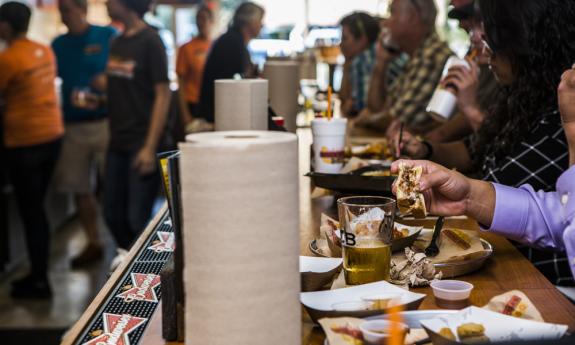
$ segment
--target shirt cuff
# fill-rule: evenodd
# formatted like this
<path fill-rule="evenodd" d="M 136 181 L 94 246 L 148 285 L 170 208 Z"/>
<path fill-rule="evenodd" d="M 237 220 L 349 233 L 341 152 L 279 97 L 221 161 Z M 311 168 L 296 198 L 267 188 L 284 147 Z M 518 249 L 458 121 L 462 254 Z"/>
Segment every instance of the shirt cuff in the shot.
<path fill-rule="evenodd" d="M 519 239 L 523 237 L 525 227 L 529 210 L 529 205 L 527 191 L 494 183 L 493 184 L 496 194 L 496 199 L 494 215 L 492 223 L 489 229 L 481 229 L 484 230 L 489 230 L 512 239 Z"/>
<path fill-rule="evenodd" d="M 568 223 L 572 223 L 574 219 L 575 215 L 575 166 L 573 166 L 562 174 L 558 180 L 556 186 L 557 193 L 560 199 L 563 209 L 564 218 Z"/>

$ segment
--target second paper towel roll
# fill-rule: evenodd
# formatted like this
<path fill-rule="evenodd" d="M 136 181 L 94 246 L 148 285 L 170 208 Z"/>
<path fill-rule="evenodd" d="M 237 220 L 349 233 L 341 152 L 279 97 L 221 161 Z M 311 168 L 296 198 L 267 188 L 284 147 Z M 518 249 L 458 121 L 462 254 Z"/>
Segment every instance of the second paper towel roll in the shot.
<path fill-rule="evenodd" d="M 296 132 L 296 119 L 299 107 L 298 103 L 299 87 L 299 63 L 295 61 L 269 61 L 265 64 L 263 74 L 265 78 L 269 80 L 269 90 L 270 104 L 273 110 L 280 116 L 284 117 L 285 121 L 285 126 L 288 131 L 292 132 Z"/>
<path fill-rule="evenodd" d="M 264 79 L 245 79 L 241 80 L 225 79 L 215 80 L 215 131 L 221 131 L 244 130 L 268 130 L 268 81 Z"/>
<path fill-rule="evenodd" d="M 296 136 L 290 133 L 251 131 L 197 133 L 187 137 L 187 142 L 180 144 L 184 245 L 186 249 L 184 269 L 186 320 L 186 345 L 272 344 L 301 345 L 301 320 L 299 262 L 298 154 Z"/>

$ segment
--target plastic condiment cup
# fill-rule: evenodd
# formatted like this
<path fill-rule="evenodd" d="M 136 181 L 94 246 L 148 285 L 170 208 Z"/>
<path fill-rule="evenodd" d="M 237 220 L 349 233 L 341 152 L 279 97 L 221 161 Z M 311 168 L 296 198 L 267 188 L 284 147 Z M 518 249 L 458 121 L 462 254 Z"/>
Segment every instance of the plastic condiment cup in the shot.
<path fill-rule="evenodd" d="M 474 285 L 467 282 L 455 280 L 438 280 L 432 282 L 430 285 L 433 291 L 436 303 L 437 306 L 448 309 L 461 309 L 469 306 L 469 298 Z"/>
<path fill-rule="evenodd" d="M 394 322 L 386 320 L 373 320 L 369 321 L 366 321 L 360 324 L 359 327 L 362 333 L 365 340 L 370 343 L 375 343 L 380 344 L 384 340 L 391 337 L 390 330 Z M 408 330 L 408 326 L 402 323 L 396 323 L 397 327 L 401 330 L 402 338 L 404 338 Z M 402 339 L 401 343 L 405 342 Z"/>

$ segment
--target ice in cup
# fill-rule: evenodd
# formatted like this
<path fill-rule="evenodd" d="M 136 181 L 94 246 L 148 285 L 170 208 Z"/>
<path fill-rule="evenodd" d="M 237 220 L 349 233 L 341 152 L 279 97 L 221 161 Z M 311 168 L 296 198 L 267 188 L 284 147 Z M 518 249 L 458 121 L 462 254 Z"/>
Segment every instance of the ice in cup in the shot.
<path fill-rule="evenodd" d="M 383 197 L 347 197 L 338 200 L 338 208 L 340 223 L 343 227 L 341 237 L 342 241 L 343 265 L 345 281 L 347 285 L 357 285 L 390 279 L 390 273 L 392 242 L 392 235 L 396 205 L 395 200 Z"/>
<path fill-rule="evenodd" d="M 314 172 L 333 174 L 339 173 L 344 164 L 345 139 L 347 124 L 347 119 L 337 118 L 327 119 L 329 118 L 317 118 L 312 120 L 313 146 L 313 150 L 314 154 L 313 158 Z"/>

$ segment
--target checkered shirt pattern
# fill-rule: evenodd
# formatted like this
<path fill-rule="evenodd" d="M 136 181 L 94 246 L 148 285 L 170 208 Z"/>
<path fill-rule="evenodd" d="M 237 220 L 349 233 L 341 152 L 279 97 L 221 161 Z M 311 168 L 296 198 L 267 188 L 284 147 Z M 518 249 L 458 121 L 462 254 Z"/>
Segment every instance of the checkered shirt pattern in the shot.
<path fill-rule="evenodd" d="M 353 60 L 350 69 L 350 76 L 352 87 L 352 97 L 354 101 L 354 109 L 360 111 L 366 107 L 368 95 L 368 90 L 371 82 L 372 72 L 376 62 L 376 48 L 374 44 Z M 392 60 L 387 70 L 387 85 L 390 86 L 402 72 L 409 58 L 407 54 L 402 54 L 397 58 Z"/>
<path fill-rule="evenodd" d="M 521 142 L 517 145 L 517 149 L 511 154 L 498 161 L 492 153 L 487 153 L 482 170 L 486 180 L 509 186 L 518 187 L 525 184 L 531 185 L 535 190 L 552 191 L 558 178 L 569 167 L 568 146 L 564 132 L 562 128 L 558 111 L 542 116 L 539 122 Z M 516 247 L 554 284 L 564 286 L 575 286 L 575 282 L 571 272 L 566 254 L 540 250 L 516 243 Z"/>
<path fill-rule="evenodd" d="M 449 57 L 454 54 L 450 49 L 446 43 L 440 40 L 438 35 L 434 32 L 428 36 L 422 45 L 410 58 L 403 72 L 392 85 L 388 93 L 387 103 L 389 106 L 387 110 L 388 114 L 393 118 L 398 119 L 407 125 L 408 127 L 416 130 L 427 126 L 433 121 L 429 114 L 426 112 L 426 108 L 439 81 L 446 62 Z"/>

